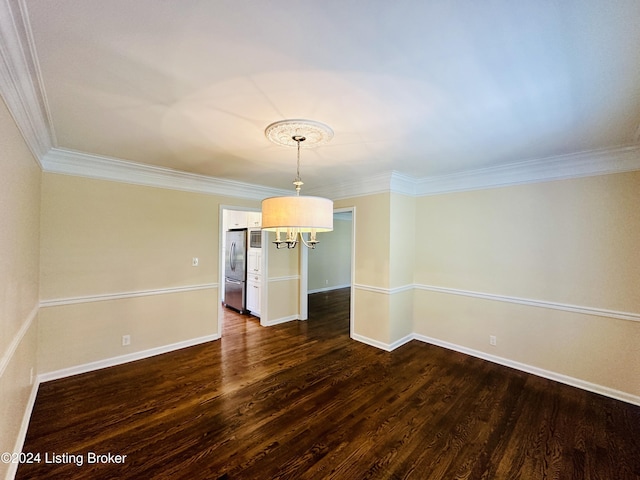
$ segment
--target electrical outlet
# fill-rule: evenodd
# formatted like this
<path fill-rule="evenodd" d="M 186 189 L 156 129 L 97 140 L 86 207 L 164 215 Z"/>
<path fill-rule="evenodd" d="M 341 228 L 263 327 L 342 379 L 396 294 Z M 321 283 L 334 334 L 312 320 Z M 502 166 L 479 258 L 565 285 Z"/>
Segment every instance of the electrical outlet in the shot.
<path fill-rule="evenodd" d="M 130 335 L 127 334 L 122 336 L 122 346 L 126 346 L 130 345 L 131 341 L 131 339 Z"/>
<path fill-rule="evenodd" d="M 489 337 L 489 341 L 490 345 L 495 346 L 497 345 L 497 337 L 493 335 L 490 335 Z"/>
<path fill-rule="evenodd" d="M 199 265 L 199 261 L 198 257 L 193 257 L 192 260 L 192 265 L 193 267 L 197 267 Z"/>

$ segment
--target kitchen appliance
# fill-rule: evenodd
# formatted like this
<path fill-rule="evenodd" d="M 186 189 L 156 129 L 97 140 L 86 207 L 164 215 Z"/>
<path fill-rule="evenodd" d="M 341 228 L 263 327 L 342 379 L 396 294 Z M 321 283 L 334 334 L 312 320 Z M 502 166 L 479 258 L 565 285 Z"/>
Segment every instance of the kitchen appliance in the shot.
<path fill-rule="evenodd" d="M 225 256 L 225 306 L 230 307 L 237 310 L 241 313 L 245 313 L 246 307 L 246 286 L 247 230 L 245 229 L 226 231 Z"/>
<path fill-rule="evenodd" d="M 250 238 L 249 245 L 250 248 L 261 248 L 261 245 L 262 231 L 259 229 L 255 230 L 249 230 L 249 234 Z"/>

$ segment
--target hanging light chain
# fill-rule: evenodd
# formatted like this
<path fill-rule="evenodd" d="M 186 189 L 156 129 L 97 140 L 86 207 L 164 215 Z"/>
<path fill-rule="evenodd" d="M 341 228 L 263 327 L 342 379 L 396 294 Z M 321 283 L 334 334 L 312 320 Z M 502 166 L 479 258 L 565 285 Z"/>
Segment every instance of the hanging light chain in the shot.
<path fill-rule="evenodd" d="M 297 174 L 295 179 L 293 183 L 295 185 L 296 193 L 299 197 L 301 187 L 303 184 L 300 177 L 300 154 L 301 142 L 306 140 L 306 137 L 299 135 L 295 135 L 291 138 L 297 142 Z"/>

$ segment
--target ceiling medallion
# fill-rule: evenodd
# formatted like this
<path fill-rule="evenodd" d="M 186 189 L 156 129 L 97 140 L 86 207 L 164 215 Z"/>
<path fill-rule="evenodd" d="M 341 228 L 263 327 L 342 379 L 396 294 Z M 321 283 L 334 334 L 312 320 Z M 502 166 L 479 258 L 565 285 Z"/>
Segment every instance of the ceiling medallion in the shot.
<path fill-rule="evenodd" d="M 265 128 L 265 136 L 272 142 L 280 146 L 298 147 L 299 143 L 294 138 L 304 137 L 304 144 L 302 144 L 302 149 L 324 144 L 330 141 L 334 134 L 333 130 L 328 126 L 322 123 L 314 121 L 301 119 L 293 119 L 274 122 Z"/>

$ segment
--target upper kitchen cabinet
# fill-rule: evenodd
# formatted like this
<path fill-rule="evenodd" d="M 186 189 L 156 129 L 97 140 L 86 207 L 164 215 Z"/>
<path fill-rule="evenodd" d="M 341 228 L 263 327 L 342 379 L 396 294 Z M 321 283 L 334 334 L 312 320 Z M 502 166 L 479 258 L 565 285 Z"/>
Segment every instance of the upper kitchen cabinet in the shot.
<path fill-rule="evenodd" d="M 260 228 L 261 226 L 261 212 L 249 211 L 251 212 L 246 212 L 247 214 L 247 224 L 248 228 Z"/>
<path fill-rule="evenodd" d="M 247 213 L 249 213 L 245 211 L 233 210 L 227 210 L 227 229 L 239 229 L 248 227 L 247 218 Z"/>
<path fill-rule="evenodd" d="M 228 230 L 232 229 L 253 228 L 261 228 L 261 212 L 251 211 L 230 210 L 226 210 L 226 229 Z"/>

